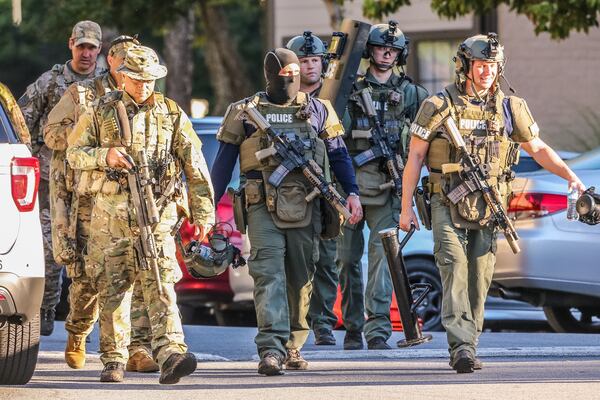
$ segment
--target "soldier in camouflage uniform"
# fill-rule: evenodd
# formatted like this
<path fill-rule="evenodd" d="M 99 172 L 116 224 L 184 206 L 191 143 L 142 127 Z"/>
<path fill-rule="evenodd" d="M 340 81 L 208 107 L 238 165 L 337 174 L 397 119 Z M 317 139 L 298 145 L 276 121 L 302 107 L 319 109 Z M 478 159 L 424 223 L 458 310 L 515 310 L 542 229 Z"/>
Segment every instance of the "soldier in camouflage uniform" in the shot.
<path fill-rule="evenodd" d="M 45 288 L 41 311 L 41 335 L 49 335 L 53 332 L 55 309 L 60 300 L 62 266 L 55 262 L 52 249 L 51 220 L 49 197 L 49 171 L 52 151 L 43 141 L 43 129 L 47 122 L 48 115 L 69 86 L 73 83 L 97 76 L 105 72 L 102 68 L 97 66 L 96 60 L 101 48 L 101 31 L 99 25 L 91 21 L 80 21 L 74 27 L 68 44 L 73 58 L 64 64 L 57 64 L 50 70 L 41 75 L 26 91 L 18 101 L 24 116 L 32 138 L 32 154 L 39 158 L 41 171 L 39 190 L 39 208 L 44 240 L 45 264 Z"/>
<path fill-rule="evenodd" d="M 396 226 L 399 215 L 400 201 L 388 184 L 384 190 L 380 186 L 390 182 L 391 178 L 381 158 L 376 158 L 355 169 L 365 216 L 365 220 L 355 226 L 344 225 L 342 236 L 338 240 L 338 257 L 339 277 L 342 294 L 342 309 L 344 325 L 347 331 L 344 341 L 344 349 L 353 350 L 364 348 L 362 335 L 363 329 L 369 349 L 390 349 L 387 340 L 391 335 L 390 307 L 392 296 L 392 282 L 378 231 Z M 385 128 L 385 134 L 391 150 L 401 157 L 405 157 L 410 123 L 414 118 L 421 102 L 427 97 L 427 91 L 403 73 L 397 74 L 393 68 L 406 66 L 409 49 L 409 41 L 393 20 L 386 24 L 373 25 L 369 34 L 365 55 L 370 59 L 370 64 L 364 76 L 358 78 L 348 105 L 351 124 L 345 139 L 350 154 L 354 157 L 371 148 L 369 120 L 358 98 L 360 90 L 368 90 L 373 100 L 373 106 Z M 367 287 L 363 289 L 361 260 L 365 244 L 363 234 L 365 221 L 370 230 L 368 242 L 368 270 Z M 366 308 L 367 321 L 364 316 Z"/>
<path fill-rule="evenodd" d="M 403 178 L 402 212 L 399 227 L 407 232 L 412 224 L 419 226 L 412 207 L 412 196 L 420 176 L 421 167 L 424 162 L 430 171 L 428 189 L 431 195 L 431 220 L 434 242 L 434 254 L 443 285 L 442 311 L 442 323 L 447 333 L 451 366 L 459 373 L 469 373 L 482 368 L 482 363 L 476 357 L 476 346 L 483 327 L 484 305 L 494 271 L 497 229 L 480 191 L 464 191 L 464 196 L 455 198 L 452 193 L 463 184 L 460 174 L 455 172 L 443 174 L 442 165 L 460 162 L 460 155 L 447 133 L 444 122 L 447 118 L 453 118 L 470 152 L 486 165 L 489 175 L 486 182 L 502 195 L 505 205 L 511 192 L 510 181 L 514 175 L 509 167 L 518 161 L 519 146 L 523 148 L 543 167 L 567 180 L 570 187 L 581 191 L 585 189 L 580 180 L 550 147 L 539 138 L 539 130 L 524 99 L 514 96 L 505 96 L 498 83 L 505 65 L 504 51 L 494 33 L 469 38 L 459 45 L 456 57 L 456 80 L 442 91 L 424 101 L 410 130 L 412 136 L 409 155 Z"/>
<path fill-rule="evenodd" d="M 333 311 L 334 304 L 337 296 L 338 276 L 337 267 L 335 263 L 336 251 L 336 239 L 321 239 L 319 243 L 319 258 L 316 264 L 309 314 L 310 322 L 315 338 L 315 345 L 336 345 L 335 338 L 332 331 L 337 322 L 337 317 Z M 318 98 L 321 89 L 324 58 L 326 51 L 325 45 L 321 39 L 307 30 L 302 36 L 295 36 L 286 44 L 286 48 L 290 49 L 297 55 L 300 62 L 300 91 L 307 93 Z"/>
<path fill-rule="evenodd" d="M 189 194 L 190 220 L 203 230 L 214 223 L 213 191 L 200 143 L 187 116 L 173 101 L 154 91 L 155 80 L 164 77 L 167 72 L 165 67 L 160 65 L 156 53 L 147 47 L 137 46 L 128 50 L 123 65 L 118 69 L 122 74 L 124 91 L 113 91 L 104 96 L 80 118 L 71 136 L 73 140 L 67 150 L 67 158 L 72 169 L 83 169 L 77 192 L 95 194 L 87 248 L 86 271 L 97 283 L 100 299 L 100 342 L 101 360 L 105 366 L 99 379 L 104 382 L 120 382 L 123 378 L 129 340 L 130 305 L 134 281 L 140 279 L 152 329 L 152 353 L 161 370 L 160 383 L 171 384 L 196 370 L 196 360 L 193 354 L 187 352 L 174 287 L 182 275 L 175 256 L 175 244 L 171 232 L 178 220 L 177 203 L 184 195 L 181 173 L 184 172 Z M 151 270 L 141 269 L 136 248 L 140 234 L 128 186 L 118 171 L 133 167 L 123 154 L 129 154 L 136 164 L 140 163 L 140 152 L 145 152 L 156 180 L 152 183 L 154 192 L 159 194 L 157 202 L 160 218 L 153 231 L 158 253 L 157 263 L 165 298 L 158 298 L 158 285 Z M 121 106 L 125 108 L 129 121 L 120 122 L 116 109 Z M 130 136 L 122 128 L 126 122 L 131 127 Z"/>
<path fill-rule="evenodd" d="M 50 113 L 44 131 L 44 141 L 53 152 L 50 168 L 50 206 L 52 217 L 52 241 L 55 260 L 60 264 L 66 265 L 67 274 L 71 279 L 69 294 L 70 309 L 64 326 L 69 334 L 65 351 L 65 360 L 71 368 L 82 368 L 85 364 L 85 341 L 98 317 L 98 293 L 95 284 L 85 272 L 82 255 L 85 254 L 92 208 L 92 197 L 83 195 L 79 196 L 76 191 L 80 173 L 69 168 L 66 159 L 67 137 L 72 131 L 78 119 L 96 99 L 111 91 L 119 89 L 121 79 L 117 69 L 122 63 L 128 49 L 138 44 L 137 40 L 129 36 L 120 36 L 111 42 L 108 54 L 108 60 L 110 71 L 95 78 L 76 83 L 70 86 L 59 102 Z M 159 367 L 148 353 L 151 339 L 151 328 L 143 297 L 140 281 L 136 280 L 132 302 L 131 319 L 132 326 L 127 371 L 148 372 L 158 371 Z"/>
<path fill-rule="evenodd" d="M 328 158 L 337 179 L 348 193 L 357 190 L 350 160 L 342 139 L 343 129 L 331 106 L 300 91 L 300 68 L 297 56 L 288 49 L 279 48 L 267 53 L 264 60 L 264 71 L 267 84 L 266 90 L 229 106 L 217 135 L 220 145 L 211 173 L 215 183 L 216 200 L 224 193 L 238 158 L 241 172 L 245 181 L 245 199 L 249 240 L 251 244 L 251 254 L 248 261 L 250 273 L 254 280 L 254 299 L 259 331 L 255 339 L 260 359 L 257 373 L 267 375 L 280 375 L 284 362 L 287 370 L 304 370 L 309 366 L 299 353 L 308 336 L 309 328 L 306 318 L 309 306 L 314 266 L 318 256 L 319 235 L 322 231 L 320 202 L 304 200 L 313 188 L 299 169 L 290 170 L 276 189 L 269 182 L 269 178 L 281 161 L 271 156 L 259 162 L 255 152 L 269 148 L 271 142 L 266 133 L 257 129 L 239 113 L 238 106 L 250 101 L 278 133 L 285 134 L 294 145 L 301 148 L 304 157 L 312 160 L 326 171 L 325 160 Z M 357 196 L 349 196 L 347 200 L 352 216 L 350 220 L 353 224 L 361 219 L 362 211 Z"/>

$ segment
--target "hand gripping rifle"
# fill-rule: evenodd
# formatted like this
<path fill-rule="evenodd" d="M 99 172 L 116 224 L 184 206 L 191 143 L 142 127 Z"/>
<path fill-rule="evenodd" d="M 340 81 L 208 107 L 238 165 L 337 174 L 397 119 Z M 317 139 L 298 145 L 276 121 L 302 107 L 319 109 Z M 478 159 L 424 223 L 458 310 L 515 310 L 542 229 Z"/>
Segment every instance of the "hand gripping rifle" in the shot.
<path fill-rule="evenodd" d="M 160 219 L 158 208 L 157 208 L 152 185 L 154 180 L 150 177 L 147 158 L 144 150 L 139 150 L 139 156 L 140 164 L 136 165 L 130 155 L 124 155 L 128 162 L 133 166 L 128 172 L 127 180 L 136 214 L 137 222 L 140 233 L 138 240 L 134 244 L 141 269 L 146 270 L 151 269 L 155 279 L 160 300 L 167 304 L 168 302 L 163 289 L 158 264 L 158 252 L 155 238 L 153 232 L 154 228 Z"/>
<path fill-rule="evenodd" d="M 258 110 L 252 102 L 247 102 L 238 106 L 240 112 L 237 116 L 255 126 L 267 134 L 272 143 L 267 149 L 259 150 L 255 154 L 259 161 L 271 156 L 277 157 L 280 161 L 279 165 L 269 178 L 268 182 L 274 187 L 278 187 L 289 172 L 297 168 L 301 170 L 314 189 L 304 198 L 308 203 L 320 195 L 329 203 L 346 219 L 350 218 L 351 214 L 347 207 L 346 201 L 324 177 L 322 170 L 314 160 L 308 160 L 304 157 L 302 141 L 296 136 L 292 138 L 284 134 L 278 134 Z"/>
<path fill-rule="evenodd" d="M 444 125 L 453 144 L 460 152 L 460 162 L 455 164 L 453 163 L 442 165 L 442 173 L 445 174 L 456 172 L 460 174 L 465 184 L 461 194 L 453 195 L 454 189 L 448 194 L 448 198 L 455 204 L 463 197 L 470 192 L 479 191 L 483 194 L 483 198 L 491 213 L 492 218 L 503 232 L 514 254 L 520 253 L 520 248 L 517 242 L 519 238 L 517 233 L 504 208 L 500 194 L 496 187 L 490 186 L 487 180 L 490 176 L 489 171 L 486 165 L 482 164 L 478 157 L 472 154 L 468 151 L 463 138 L 459 131 L 453 118 L 450 116 L 444 120 Z M 459 185 L 458 189 L 464 185 Z"/>
<path fill-rule="evenodd" d="M 400 155 L 395 152 L 389 142 L 385 132 L 385 128 L 374 107 L 370 89 L 366 87 L 355 94 L 361 107 L 367 116 L 371 127 L 370 134 L 365 136 L 371 143 L 371 148 L 361 153 L 354 157 L 355 164 L 359 167 L 377 158 L 382 158 L 384 162 L 388 172 L 391 177 L 390 181 L 379 186 L 380 191 L 389 188 L 393 188 L 395 194 L 400 200 L 402 195 L 402 173 L 404 168 L 404 164 Z M 355 134 L 354 138 L 358 137 Z"/>

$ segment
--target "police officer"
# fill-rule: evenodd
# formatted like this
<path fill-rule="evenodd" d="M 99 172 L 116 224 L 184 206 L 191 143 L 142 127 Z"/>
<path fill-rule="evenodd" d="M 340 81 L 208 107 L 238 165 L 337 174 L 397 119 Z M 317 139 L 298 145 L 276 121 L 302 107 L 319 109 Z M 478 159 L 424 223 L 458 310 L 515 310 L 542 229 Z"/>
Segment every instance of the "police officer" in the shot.
<path fill-rule="evenodd" d="M 55 262 L 52 251 L 51 218 L 49 199 L 49 168 L 52 151 L 43 141 L 43 129 L 47 121 L 48 114 L 58 102 L 65 91 L 73 83 L 97 76 L 105 72 L 96 62 L 97 57 L 101 49 L 102 36 L 100 27 L 97 23 L 90 21 L 80 21 L 74 27 L 68 43 L 73 58 L 64 64 L 56 64 L 48 71 L 42 74 L 33 84 L 29 85 L 26 91 L 18 101 L 24 116 L 32 138 L 32 154 L 40 159 L 41 176 L 39 190 L 40 217 L 44 238 L 45 268 L 45 287 L 43 300 L 41 308 L 41 335 L 48 335 L 52 333 L 54 325 L 55 309 L 60 300 L 62 266 Z"/>
<path fill-rule="evenodd" d="M 284 361 L 287 369 L 306 369 L 308 364 L 299 353 L 308 335 L 307 315 L 315 263 L 318 256 L 318 236 L 321 232 L 320 205 L 318 201 L 306 202 L 305 197 L 313 188 L 299 170 L 292 170 L 276 189 L 267 181 L 279 163 L 277 158 L 271 156 L 260 162 L 254 153 L 270 146 L 270 140 L 264 131 L 256 130 L 248 120 L 242 121 L 237 110 L 239 105 L 250 101 L 277 132 L 288 136 L 304 149 L 304 156 L 315 161 L 326 171 L 325 161 L 327 157 L 337 178 L 348 193 L 357 190 L 347 151 L 341 138 L 343 129 L 332 107 L 300 91 L 299 61 L 296 55 L 288 49 L 278 48 L 267 53 L 264 60 L 264 71 L 267 84 L 266 90 L 229 106 L 217 136 L 221 143 L 211 174 L 214 180 L 216 200 L 223 194 L 239 154 L 241 173 L 245 182 L 245 201 L 247 205 L 247 221 L 251 252 L 248 262 L 250 273 L 254 280 L 254 299 L 258 325 L 258 333 L 255 340 L 260 358 L 258 373 L 266 375 L 280 375 Z M 350 222 L 357 222 L 361 216 L 361 208 L 357 196 L 349 196 L 347 200 L 352 215 Z"/>
<path fill-rule="evenodd" d="M 364 209 L 365 220 L 355 226 L 344 226 L 342 235 L 338 240 L 338 257 L 339 277 L 342 293 L 342 307 L 344 324 L 347 331 L 344 341 L 344 349 L 355 350 L 364 348 L 362 333 L 364 329 L 368 349 L 390 349 L 387 341 L 392 332 L 390 309 L 392 294 L 392 284 L 380 237 L 378 231 L 396 226 L 399 215 L 400 201 L 389 188 L 380 190 L 379 185 L 389 182 L 391 178 L 381 160 L 377 158 L 355 169 Z M 393 20 L 386 24 L 373 25 L 369 34 L 364 56 L 371 61 L 366 74 L 358 79 L 354 88 L 356 94 L 363 90 L 369 90 L 376 110 L 385 127 L 388 142 L 395 152 L 404 158 L 410 123 L 414 118 L 421 102 L 428 96 L 426 90 L 415 84 L 403 73 L 396 73 L 393 68 L 406 66 L 409 49 L 409 41 Z M 348 107 L 351 125 L 345 137 L 346 144 L 351 155 L 355 156 L 370 148 L 372 144 L 368 138 L 370 129 L 369 120 L 362 108 L 359 97 L 355 94 L 349 101 Z M 363 230 L 366 222 L 370 230 L 368 242 L 368 271 L 367 288 L 363 290 L 361 259 L 364 247 Z M 368 318 L 365 322 L 365 307 Z"/>
<path fill-rule="evenodd" d="M 175 254 L 175 244 L 170 232 L 178 221 L 177 204 L 183 195 L 181 173 L 185 173 L 189 196 L 191 219 L 199 229 L 200 238 L 204 236 L 205 227 L 214 223 L 213 191 L 200 143 L 187 116 L 173 101 L 154 91 L 155 80 L 164 77 L 167 72 L 166 67 L 160 65 L 156 53 L 150 48 L 137 46 L 127 50 L 124 62 L 117 70 L 122 73 L 124 91 L 113 91 L 104 96 L 80 118 L 72 135 L 74 139 L 67 149 L 67 158 L 72 168 L 83 170 L 79 187 L 84 192 L 96 193 L 90 225 L 86 271 L 97 281 L 100 301 L 100 353 L 104 368 L 99 379 L 104 382 L 120 382 L 123 378 L 123 371 L 128 355 L 126 347 L 129 341 L 129 312 L 134 280 L 140 279 L 152 329 L 152 353 L 161 370 L 160 383 L 167 384 L 177 383 L 181 377 L 191 374 L 196 369 L 196 360 L 193 354 L 187 352 L 174 287 L 181 276 Z M 125 154 L 130 155 L 136 165 L 140 164 L 140 152 L 144 152 L 149 161 L 154 193 L 160 193 L 157 203 L 160 219 L 153 230 L 158 256 L 157 265 L 166 298 L 159 299 L 157 282 L 151 270 L 141 269 L 135 248 L 139 235 L 128 186 L 114 174 L 114 169 L 132 168 Z M 117 110 L 122 104 L 130 121 L 119 119 Z M 130 136 L 122 127 L 126 122 L 130 125 Z M 107 168 L 112 170 L 110 179 L 107 174 Z"/>
<path fill-rule="evenodd" d="M 471 192 L 455 204 L 446 197 L 450 189 L 462 183 L 458 173 L 442 174 L 441 165 L 458 161 L 458 153 L 449 139 L 443 125 L 445 118 L 454 119 L 470 151 L 486 164 L 490 172 L 489 184 L 496 187 L 506 200 L 510 193 L 511 165 L 517 162 L 520 146 L 545 168 L 568 181 L 569 186 L 581 191 L 585 188 L 578 178 L 559 157 L 539 136 L 539 130 L 524 99 L 514 96 L 504 96 L 498 81 L 504 71 L 505 61 L 504 51 L 495 34 L 472 36 L 460 44 L 456 56 L 456 80 L 441 92 L 428 98 L 422 105 L 416 119 L 410 129 L 412 136 L 409 155 L 403 178 L 403 205 L 399 227 L 407 231 L 412 223 L 419 226 L 410 202 L 419 177 L 421 166 L 424 161 L 430 172 L 431 213 L 434 241 L 434 254 L 443 285 L 442 322 L 446 330 L 450 355 L 450 365 L 459 373 L 468 373 L 481 368 L 481 363 L 476 357 L 476 348 L 483 324 L 484 304 L 494 271 L 497 231 L 479 191 Z"/>
<path fill-rule="evenodd" d="M 337 322 L 337 317 L 333 311 L 333 307 L 336 299 L 338 280 L 337 267 L 335 263 L 336 247 L 335 239 L 321 239 L 319 243 L 319 258 L 316 264 L 313 285 L 313 290 L 309 310 L 310 323 L 315 336 L 315 345 L 335 345 L 336 343 L 332 330 Z M 322 83 L 322 74 L 324 66 L 324 57 L 326 53 L 325 45 L 321 39 L 306 30 L 302 36 L 295 36 L 286 44 L 286 48 L 293 51 L 298 57 L 300 64 L 300 91 L 309 94 L 313 97 L 318 97 Z"/>
<path fill-rule="evenodd" d="M 47 146 L 53 150 L 50 168 L 50 205 L 52 220 L 52 240 L 54 257 L 58 263 L 66 265 L 67 275 L 72 279 L 69 291 L 69 313 L 65 322 L 65 329 L 69 332 L 65 352 L 65 360 L 71 368 L 82 368 L 85 364 L 85 341 L 98 317 L 98 293 L 95 284 L 85 272 L 82 256 L 85 252 L 89 231 L 89 225 L 92 209 L 92 197 L 85 194 L 80 195 L 75 191 L 79 182 L 80 171 L 75 171 L 68 167 L 66 160 L 67 137 L 72 131 L 81 114 L 98 98 L 111 91 L 118 89 L 122 80 L 117 68 L 121 65 L 128 49 L 140 43 L 132 36 L 119 36 L 111 42 L 108 53 L 109 71 L 97 77 L 72 84 L 48 116 L 48 121 L 44 128 L 44 140 Z M 148 352 L 151 340 L 151 329 L 140 283 L 136 280 L 132 302 L 131 318 L 132 322 L 131 342 L 128 347 L 129 356 L 126 371 L 149 372 L 158 371 L 159 368 Z"/>

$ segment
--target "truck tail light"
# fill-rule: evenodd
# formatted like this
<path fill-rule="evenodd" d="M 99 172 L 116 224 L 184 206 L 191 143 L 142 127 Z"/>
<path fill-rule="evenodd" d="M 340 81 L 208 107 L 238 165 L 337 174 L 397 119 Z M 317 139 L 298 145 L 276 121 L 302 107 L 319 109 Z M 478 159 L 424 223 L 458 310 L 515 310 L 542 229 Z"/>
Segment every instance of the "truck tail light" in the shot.
<path fill-rule="evenodd" d="M 517 220 L 531 219 L 544 217 L 567 209 L 567 195 L 529 192 L 523 192 L 514 196 L 509 203 L 508 213 L 511 218 Z"/>
<path fill-rule="evenodd" d="M 40 172 L 39 160 L 34 157 L 25 157 L 27 158 L 14 157 L 11 162 L 11 190 L 13 199 L 17 208 L 21 212 L 28 212 L 34 209 L 39 186 Z"/>

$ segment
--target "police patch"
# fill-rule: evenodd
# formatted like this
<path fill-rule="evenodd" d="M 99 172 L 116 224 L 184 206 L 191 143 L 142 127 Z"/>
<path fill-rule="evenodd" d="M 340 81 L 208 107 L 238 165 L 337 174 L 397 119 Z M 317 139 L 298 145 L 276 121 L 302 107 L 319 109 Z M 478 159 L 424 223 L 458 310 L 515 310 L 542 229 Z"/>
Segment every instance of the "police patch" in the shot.
<path fill-rule="evenodd" d="M 270 123 L 292 123 L 293 121 L 293 115 L 291 114 L 273 114 L 269 113 L 271 114 L 266 114 L 266 120 Z"/>
<path fill-rule="evenodd" d="M 411 134 L 416 136 L 426 141 L 431 134 L 431 131 L 430 131 L 419 125 L 415 123 L 412 123 L 409 130 Z"/>
<path fill-rule="evenodd" d="M 486 120 L 483 120 L 465 119 L 464 118 L 459 120 L 459 129 L 464 130 L 483 130 L 487 129 L 487 124 Z"/>
<path fill-rule="evenodd" d="M 536 122 L 534 122 L 529 128 L 530 132 L 535 136 L 539 136 L 539 128 Z"/>

